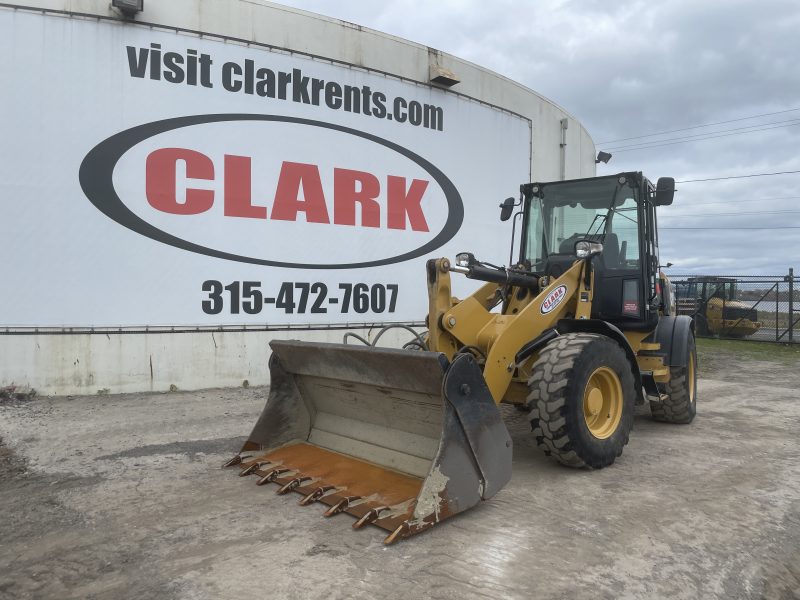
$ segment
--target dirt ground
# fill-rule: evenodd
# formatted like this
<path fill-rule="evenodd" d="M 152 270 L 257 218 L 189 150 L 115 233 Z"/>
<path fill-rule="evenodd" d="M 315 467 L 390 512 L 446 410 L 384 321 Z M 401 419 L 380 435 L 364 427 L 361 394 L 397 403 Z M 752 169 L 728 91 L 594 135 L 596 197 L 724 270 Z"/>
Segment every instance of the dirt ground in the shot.
<path fill-rule="evenodd" d="M 698 418 L 689 427 L 653 423 L 645 409 L 639 410 L 630 443 L 614 466 L 600 471 L 575 471 L 554 464 L 536 449 L 524 414 L 503 409 L 514 441 L 514 476 L 495 498 L 423 534 L 389 547 L 382 546 L 383 531 L 370 527 L 354 532 L 348 515 L 323 520 L 320 506 L 298 507 L 296 495 L 276 496 L 273 486 L 258 487 L 219 466 L 237 450 L 262 407 L 268 390 L 255 388 L 129 395 L 0 400 L 0 598 L 84 599 L 399 598 L 800 598 L 800 382 L 799 356 L 763 347 L 753 355 L 701 342 Z"/>

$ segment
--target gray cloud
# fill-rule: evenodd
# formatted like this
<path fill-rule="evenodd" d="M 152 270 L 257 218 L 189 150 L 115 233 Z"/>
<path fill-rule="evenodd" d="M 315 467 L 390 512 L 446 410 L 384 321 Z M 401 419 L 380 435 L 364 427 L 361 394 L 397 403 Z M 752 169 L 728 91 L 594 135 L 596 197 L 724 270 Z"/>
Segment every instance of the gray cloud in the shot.
<path fill-rule="evenodd" d="M 366 3 L 356 0 L 342 0 L 333 7 L 322 0 L 286 0 L 285 4 L 357 23 L 446 51 L 511 77 L 560 104 L 584 124 L 597 142 L 800 107 L 800 5 L 794 0 L 671 0 L 658 3 L 628 0 L 613 3 L 590 0 L 519 2 L 504 0 L 493 2 L 446 0 L 434 4 L 413 0 Z M 671 272 L 696 273 L 784 274 L 789 266 L 800 266 L 800 229 L 725 230 L 685 230 L 672 227 L 774 227 L 800 226 L 800 212 L 767 213 L 800 209 L 800 174 L 714 182 L 679 184 L 674 205 L 660 210 L 662 261 L 676 263 Z M 616 150 L 610 164 L 598 166 L 599 175 L 638 169 L 653 179 L 666 174 L 681 180 L 800 169 L 800 125 L 782 126 L 770 130 L 646 149 Z M 686 136 L 752 125 L 800 119 L 799 111 L 683 132 Z M 611 147 L 682 136 L 678 133 L 605 145 Z M 716 213 L 750 213 L 760 211 L 764 214 L 729 216 Z"/>

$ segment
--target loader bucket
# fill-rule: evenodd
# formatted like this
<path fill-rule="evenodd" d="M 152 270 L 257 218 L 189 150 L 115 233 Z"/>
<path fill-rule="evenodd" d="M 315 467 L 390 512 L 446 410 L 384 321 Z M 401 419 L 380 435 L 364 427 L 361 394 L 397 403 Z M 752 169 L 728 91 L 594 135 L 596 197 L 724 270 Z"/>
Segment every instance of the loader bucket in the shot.
<path fill-rule="evenodd" d="M 442 353 L 292 341 L 271 341 L 271 384 L 268 401 L 245 445 L 225 466 L 239 465 L 241 476 L 255 475 L 257 484 L 276 483 L 279 495 L 291 491 L 302 495 L 301 506 L 320 502 L 327 506 L 326 517 L 345 511 L 356 518 L 354 529 L 371 523 L 390 532 L 384 541 L 387 545 L 420 532 L 491 497 L 510 480 L 512 451 L 510 436 L 472 355 L 459 354 L 450 364 Z"/>

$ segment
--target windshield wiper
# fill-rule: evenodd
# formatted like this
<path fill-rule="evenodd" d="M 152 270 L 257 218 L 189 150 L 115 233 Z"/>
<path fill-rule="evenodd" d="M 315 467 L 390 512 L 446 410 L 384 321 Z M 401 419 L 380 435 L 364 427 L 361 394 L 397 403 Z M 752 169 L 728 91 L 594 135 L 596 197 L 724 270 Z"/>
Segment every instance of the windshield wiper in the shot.
<path fill-rule="evenodd" d="M 587 231 L 583 236 L 583 237 L 587 238 L 591 236 L 599 235 L 599 231 L 595 233 L 592 233 L 593 228 L 595 228 L 595 223 L 599 218 L 601 219 L 596 229 L 597 230 L 605 226 L 607 219 L 609 213 L 604 215 L 596 214 Z M 609 212 L 612 210 L 614 209 L 609 209 Z M 604 237 L 605 233 L 601 235 Z"/>
<path fill-rule="evenodd" d="M 637 224 L 636 220 L 624 214 L 621 210 L 617 210 L 612 208 L 611 212 L 624 218 L 635 224 Z M 625 209 L 628 210 L 636 210 L 635 206 L 634 208 Z"/>
<path fill-rule="evenodd" d="M 605 229 L 609 220 L 610 215 L 615 214 L 622 214 L 615 211 L 616 200 L 622 186 L 617 185 L 615 189 L 609 206 L 605 215 L 596 214 L 586 233 L 584 235 L 585 237 L 592 236 L 600 236 L 600 242 L 603 242 L 605 237 L 605 231 L 601 234 L 599 230 L 601 228 Z M 592 231 L 598 218 L 602 218 L 596 228 L 596 232 L 592 234 Z M 625 215 L 621 215 L 634 222 L 636 222 Z"/>

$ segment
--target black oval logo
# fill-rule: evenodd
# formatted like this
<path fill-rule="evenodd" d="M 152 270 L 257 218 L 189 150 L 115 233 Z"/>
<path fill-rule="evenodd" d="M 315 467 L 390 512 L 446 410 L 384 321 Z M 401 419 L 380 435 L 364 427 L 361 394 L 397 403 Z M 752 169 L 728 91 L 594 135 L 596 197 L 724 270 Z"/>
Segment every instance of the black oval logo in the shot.
<path fill-rule="evenodd" d="M 157 121 L 137 126 L 111 136 L 94 147 L 85 157 L 79 169 L 79 179 L 82 190 L 95 207 L 111 219 L 135 232 L 159 242 L 192 252 L 222 259 L 265 266 L 311 269 L 336 269 L 373 267 L 402 262 L 429 254 L 452 239 L 461 227 L 464 215 L 463 202 L 455 186 L 444 173 L 424 158 L 397 144 L 368 133 L 343 126 L 307 119 L 276 115 L 246 114 L 207 114 L 181 117 Z M 434 237 L 418 248 L 393 257 L 339 264 L 295 263 L 237 254 L 204 246 L 173 235 L 149 223 L 133 212 L 120 198 L 113 183 L 113 172 L 120 159 L 131 149 L 147 139 L 166 132 L 190 126 L 231 121 L 258 121 L 279 122 L 310 126 L 346 133 L 381 145 L 413 161 L 433 178 L 444 193 L 447 204 L 447 217 L 440 231 Z"/>

